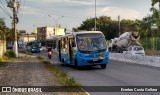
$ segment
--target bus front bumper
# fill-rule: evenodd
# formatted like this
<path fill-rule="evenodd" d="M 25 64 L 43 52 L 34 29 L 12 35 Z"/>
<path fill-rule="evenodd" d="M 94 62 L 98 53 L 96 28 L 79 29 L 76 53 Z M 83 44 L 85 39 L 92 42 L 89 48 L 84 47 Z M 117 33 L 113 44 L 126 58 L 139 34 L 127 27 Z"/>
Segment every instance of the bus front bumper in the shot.
<path fill-rule="evenodd" d="M 106 56 L 102 58 L 101 57 L 97 58 L 84 58 L 86 57 L 82 58 L 84 57 L 80 57 L 76 60 L 78 61 L 78 66 L 91 66 L 104 64 L 108 64 L 109 60 L 109 55 Z"/>

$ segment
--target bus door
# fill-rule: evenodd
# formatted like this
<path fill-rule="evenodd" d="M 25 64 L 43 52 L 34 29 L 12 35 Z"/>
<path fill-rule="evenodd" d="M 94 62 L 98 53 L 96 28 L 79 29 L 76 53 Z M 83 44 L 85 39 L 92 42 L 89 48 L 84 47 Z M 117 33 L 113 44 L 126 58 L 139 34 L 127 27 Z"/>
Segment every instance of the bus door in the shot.
<path fill-rule="evenodd" d="M 69 38 L 69 54 L 70 64 L 73 64 L 74 62 L 74 57 L 75 45 L 75 39 L 73 38 Z"/>
<path fill-rule="evenodd" d="M 59 55 L 58 53 L 59 57 L 59 61 L 61 61 L 61 40 L 58 40 L 58 51 Z"/>
<path fill-rule="evenodd" d="M 61 54 L 62 58 L 61 56 L 62 62 L 63 62 L 67 64 L 71 63 L 69 61 L 69 52 L 68 45 L 69 47 L 68 42 L 68 37 L 63 37 L 61 41 L 62 42 L 61 45 L 62 45 L 61 48 L 61 52 L 62 56 Z"/>

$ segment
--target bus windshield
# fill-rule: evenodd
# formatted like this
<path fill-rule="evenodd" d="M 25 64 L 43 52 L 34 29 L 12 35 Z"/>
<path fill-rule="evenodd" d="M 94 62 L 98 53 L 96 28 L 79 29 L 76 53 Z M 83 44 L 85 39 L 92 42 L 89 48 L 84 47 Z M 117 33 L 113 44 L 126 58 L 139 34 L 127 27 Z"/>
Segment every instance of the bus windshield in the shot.
<path fill-rule="evenodd" d="M 106 51 L 106 41 L 104 36 L 102 35 L 104 34 L 98 33 L 89 33 L 87 34 L 79 34 L 76 36 L 77 46 L 79 51 L 83 53 L 96 53 Z"/>
<path fill-rule="evenodd" d="M 33 42 L 32 47 L 33 48 L 41 48 L 41 42 Z"/>
<path fill-rule="evenodd" d="M 41 48 L 41 42 L 34 41 L 32 42 L 27 43 L 27 47 L 28 46 L 32 48 Z"/>

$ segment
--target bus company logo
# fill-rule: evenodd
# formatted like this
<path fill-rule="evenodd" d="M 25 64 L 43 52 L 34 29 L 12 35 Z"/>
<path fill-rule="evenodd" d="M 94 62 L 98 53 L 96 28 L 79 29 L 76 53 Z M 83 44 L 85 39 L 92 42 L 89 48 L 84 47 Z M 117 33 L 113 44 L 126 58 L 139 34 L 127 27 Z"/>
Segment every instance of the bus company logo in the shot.
<path fill-rule="evenodd" d="M 11 92 L 11 87 L 2 87 L 2 92 Z"/>

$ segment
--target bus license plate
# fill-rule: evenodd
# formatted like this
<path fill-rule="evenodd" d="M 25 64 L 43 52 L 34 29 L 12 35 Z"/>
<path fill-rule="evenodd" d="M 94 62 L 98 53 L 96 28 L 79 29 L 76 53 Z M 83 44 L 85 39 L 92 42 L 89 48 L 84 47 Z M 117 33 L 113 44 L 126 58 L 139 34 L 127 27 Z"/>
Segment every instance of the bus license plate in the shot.
<path fill-rule="evenodd" d="M 94 61 L 98 61 L 98 59 L 94 59 L 93 61 L 96 62 Z"/>

